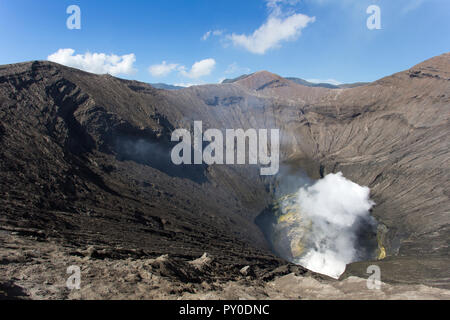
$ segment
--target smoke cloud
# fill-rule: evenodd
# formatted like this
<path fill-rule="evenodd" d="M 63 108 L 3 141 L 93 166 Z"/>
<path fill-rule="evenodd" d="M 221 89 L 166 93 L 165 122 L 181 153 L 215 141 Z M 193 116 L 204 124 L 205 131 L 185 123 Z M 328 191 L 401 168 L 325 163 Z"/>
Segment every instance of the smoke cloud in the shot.
<path fill-rule="evenodd" d="M 168 175 L 168 176 L 189 179 L 200 184 L 206 182 L 206 165 L 197 166 L 185 165 L 176 165 L 171 162 L 171 150 L 174 145 L 170 141 L 153 139 L 146 139 L 133 136 L 124 135 L 116 137 L 115 146 L 115 150 L 117 160 L 122 161 L 131 161 L 154 168 Z"/>
<path fill-rule="evenodd" d="M 377 246 L 376 239 L 376 220 L 370 216 L 370 210 L 375 203 L 370 200 L 370 189 L 359 185 L 345 178 L 342 173 L 328 175 L 322 179 L 314 182 L 303 180 L 296 192 L 281 198 L 275 206 L 277 211 L 276 220 L 273 226 L 271 238 L 274 250 L 282 257 L 292 262 L 303 266 L 309 270 L 337 278 L 344 272 L 348 263 L 365 260 L 372 259 Z"/>
<path fill-rule="evenodd" d="M 337 279 L 345 270 L 346 264 L 365 258 L 365 252 L 358 252 L 358 230 L 366 224 L 375 225 L 375 221 L 370 215 L 370 210 L 375 203 L 370 200 L 370 189 L 359 185 L 345 178 L 342 173 L 328 175 L 311 186 L 299 190 L 297 200 L 302 211 L 312 223 L 312 229 L 308 237 L 308 252 L 297 260 L 296 262 L 313 271 L 326 274 Z"/>

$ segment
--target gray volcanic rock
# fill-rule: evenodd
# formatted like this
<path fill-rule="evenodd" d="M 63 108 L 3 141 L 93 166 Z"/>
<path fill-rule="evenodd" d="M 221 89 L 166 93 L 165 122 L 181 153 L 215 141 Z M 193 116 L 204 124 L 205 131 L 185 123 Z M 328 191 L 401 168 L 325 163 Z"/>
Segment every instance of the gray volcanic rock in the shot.
<path fill-rule="evenodd" d="M 346 275 L 365 276 L 366 265 L 376 263 L 381 267 L 383 281 L 424 284 L 449 288 L 449 242 L 450 202 L 449 198 L 450 164 L 449 132 L 450 100 L 450 54 L 444 54 L 405 71 L 364 86 L 344 89 L 333 89 L 306 87 L 267 72 L 259 72 L 230 83 L 200 86 L 173 91 L 158 90 L 147 84 L 91 74 L 48 62 L 32 62 L 0 67 L 0 186 L 1 228 L 43 241 L 54 240 L 74 248 L 83 248 L 93 245 L 121 248 L 111 258 L 125 257 L 133 250 L 141 256 L 157 257 L 168 254 L 177 261 L 193 261 L 206 252 L 215 258 L 204 278 L 235 279 L 243 267 L 250 266 L 257 278 L 287 263 L 274 256 L 254 220 L 272 201 L 275 179 L 260 177 L 258 168 L 249 166 L 173 166 L 170 161 L 170 134 L 174 128 L 191 128 L 194 120 L 202 120 L 205 128 L 279 128 L 281 133 L 281 158 L 296 170 L 304 169 L 312 179 L 341 170 L 348 179 L 370 187 L 376 204 L 372 215 L 387 228 L 386 240 L 387 260 L 356 263 L 348 266 Z"/>
<path fill-rule="evenodd" d="M 239 168 L 177 167 L 170 162 L 170 133 L 177 124 L 176 119 L 184 119 L 176 106 L 168 108 L 166 95 L 146 84 L 117 79 L 110 76 L 98 76 L 46 62 L 34 62 L 0 68 L 0 84 L 2 133 L 1 140 L 1 189 L 2 225 L 43 230 L 44 237 L 60 237 L 79 246 L 101 243 L 145 250 L 148 254 L 157 256 L 169 253 L 174 256 L 191 259 L 206 251 L 223 257 L 222 263 L 239 261 L 235 255 L 242 256 L 242 263 L 259 261 L 269 265 L 280 263 L 267 249 L 261 236 L 253 236 L 260 232 L 249 218 L 251 212 L 258 213 L 266 204 L 266 195 L 256 191 L 264 189 L 262 182 L 254 181 L 249 174 L 247 179 L 237 179 Z M 211 182 L 213 176 L 221 177 L 221 184 Z"/>

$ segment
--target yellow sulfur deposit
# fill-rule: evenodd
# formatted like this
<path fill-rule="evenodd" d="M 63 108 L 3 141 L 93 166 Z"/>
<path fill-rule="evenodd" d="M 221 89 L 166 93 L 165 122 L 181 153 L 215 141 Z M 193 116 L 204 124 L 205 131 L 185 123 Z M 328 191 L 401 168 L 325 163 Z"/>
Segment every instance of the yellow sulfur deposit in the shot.
<path fill-rule="evenodd" d="M 384 247 L 383 246 L 379 246 L 379 253 L 377 258 L 378 260 L 382 260 L 386 258 L 386 251 Z"/>
<path fill-rule="evenodd" d="M 305 252 L 305 238 L 310 231 L 312 223 L 302 215 L 300 206 L 297 202 L 297 196 L 295 193 L 285 195 L 274 202 L 273 207 L 275 212 L 276 222 L 275 231 L 272 238 L 274 246 L 277 248 L 279 253 L 290 260 L 300 258 Z"/>
<path fill-rule="evenodd" d="M 303 253 L 305 248 L 301 241 L 300 240 L 298 241 L 292 241 L 291 244 L 291 252 L 293 257 L 296 258 L 300 257 Z"/>
<path fill-rule="evenodd" d="M 278 223 L 287 222 L 291 222 L 289 223 L 295 222 L 298 218 L 296 216 L 297 212 L 293 211 L 289 211 L 289 212 L 285 214 L 280 216 L 278 219 Z"/>
<path fill-rule="evenodd" d="M 384 242 L 385 236 L 387 232 L 387 227 L 381 224 L 379 224 L 377 229 L 377 236 L 378 250 L 378 254 L 377 258 L 378 260 L 382 260 L 386 258 L 386 250 L 383 244 Z"/>

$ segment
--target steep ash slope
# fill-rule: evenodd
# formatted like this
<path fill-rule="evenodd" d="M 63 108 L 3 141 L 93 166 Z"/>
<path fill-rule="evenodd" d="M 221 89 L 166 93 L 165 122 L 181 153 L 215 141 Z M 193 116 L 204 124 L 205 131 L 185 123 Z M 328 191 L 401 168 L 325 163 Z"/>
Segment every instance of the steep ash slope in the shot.
<path fill-rule="evenodd" d="M 334 118 L 324 133 L 317 125 L 317 139 L 321 160 L 326 172 L 342 171 L 346 176 L 360 184 L 369 186 L 376 204 L 373 215 L 388 227 L 385 245 L 389 256 L 398 255 L 380 263 L 385 279 L 403 281 L 413 281 L 417 278 L 428 279 L 430 284 L 439 285 L 448 284 L 449 241 L 450 205 L 449 199 L 450 173 L 449 135 L 450 125 L 450 55 L 446 54 L 420 64 L 409 70 L 380 80 L 370 85 L 344 91 L 337 96 L 327 96 L 315 106 L 315 110 L 334 109 Z M 320 123 L 330 115 L 316 110 Z M 348 271 L 354 271 L 352 265 Z"/>
<path fill-rule="evenodd" d="M 269 253 L 258 229 L 249 217 L 265 208 L 267 194 L 254 169 L 254 175 L 247 171 L 245 177 L 240 180 L 239 168 L 176 167 L 170 163 L 170 133 L 177 124 L 175 120 L 183 117 L 176 107 L 169 106 L 163 94 L 148 85 L 125 81 L 108 76 L 98 76 L 46 62 L 35 62 L 2 67 L 0 71 L 1 121 L 0 182 L 2 215 L 1 225 L 42 231 L 40 237 L 59 237 L 76 246 L 99 244 L 144 250 L 146 254 L 156 256 L 169 253 L 176 257 L 190 259 L 207 252 L 223 263 L 224 273 L 230 266 L 251 264 L 277 265 L 278 260 Z"/>
<path fill-rule="evenodd" d="M 181 168 L 170 165 L 170 133 L 176 127 L 190 128 L 195 120 L 202 120 L 205 128 L 279 128 L 281 132 L 281 158 L 299 170 L 304 168 L 313 179 L 330 172 L 342 171 L 347 178 L 372 189 L 372 196 L 376 203 L 373 214 L 388 230 L 384 243 L 389 258 L 376 262 L 381 266 L 383 280 L 420 283 L 448 287 L 450 201 L 449 196 L 449 142 L 450 54 L 444 54 L 405 71 L 364 86 L 348 89 L 330 89 L 305 87 L 267 72 L 260 72 L 228 84 L 200 86 L 174 91 L 157 90 L 146 84 L 91 74 L 47 62 L 34 62 L 0 67 L 0 186 L 1 226 L 36 235 L 40 238 L 55 237 L 76 247 L 94 244 L 142 250 L 143 254 L 155 256 L 168 253 L 181 259 L 192 259 L 206 251 L 219 260 L 217 273 L 226 274 L 250 263 L 262 272 L 283 263 L 272 254 L 254 220 L 272 200 L 273 178 L 260 178 L 257 168 L 234 166 L 190 166 Z M 349 265 L 348 274 L 364 275 L 368 262 Z"/>

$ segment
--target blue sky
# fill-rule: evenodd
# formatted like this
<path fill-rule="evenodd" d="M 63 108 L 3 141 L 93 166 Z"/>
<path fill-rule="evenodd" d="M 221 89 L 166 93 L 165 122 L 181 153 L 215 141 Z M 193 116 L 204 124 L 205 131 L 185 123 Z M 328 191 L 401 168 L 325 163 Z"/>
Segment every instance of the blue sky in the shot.
<path fill-rule="evenodd" d="M 0 37 L 2 41 L 0 64 L 49 59 L 98 73 L 110 73 L 120 77 L 153 83 L 188 84 L 213 83 L 245 73 L 266 70 L 285 76 L 294 76 L 306 79 L 333 80 L 340 82 L 372 81 L 410 67 L 428 58 L 450 51 L 450 1 L 446 0 L 186 0 L 143 1 L 92 0 L 0 0 Z M 381 30 L 368 30 L 366 22 L 370 15 L 365 12 L 370 5 L 377 5 L 381 10 Z M 67 29 L 66 22 L 70 15 L 65 12 L 70 5 L 77 5 L 81 10 L 81 30 Z"/>

